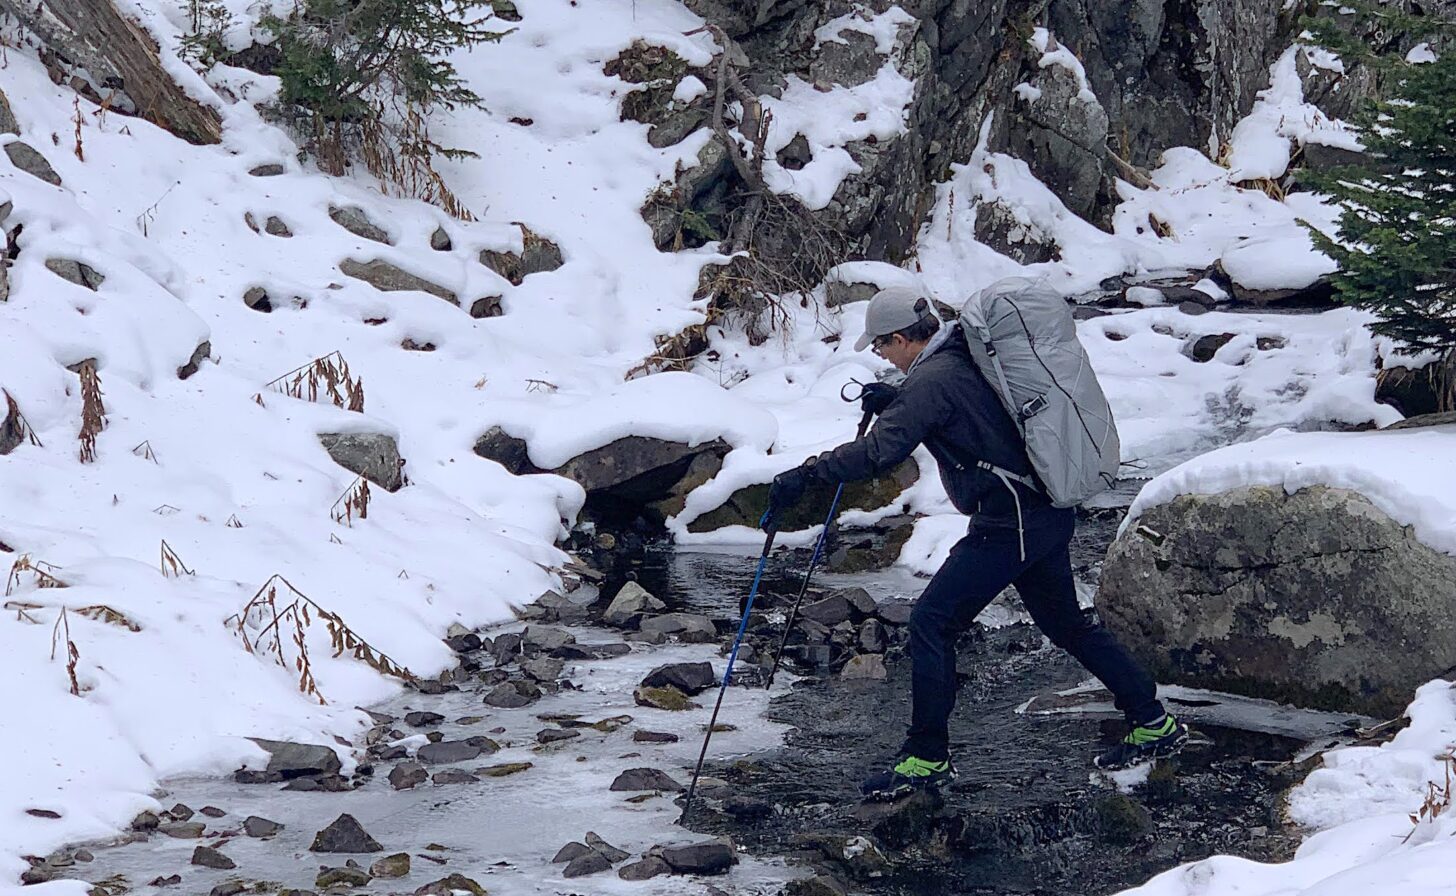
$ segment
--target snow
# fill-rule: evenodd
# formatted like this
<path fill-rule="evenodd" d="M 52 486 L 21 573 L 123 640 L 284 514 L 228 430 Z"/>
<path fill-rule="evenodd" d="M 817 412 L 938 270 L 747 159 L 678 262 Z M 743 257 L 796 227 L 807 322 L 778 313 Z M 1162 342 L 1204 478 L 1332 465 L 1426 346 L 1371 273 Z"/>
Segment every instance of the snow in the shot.
<path fill-rule="evenodd" d="M 1230 139 L 1228 166 L 1231 180 L 1279 179 L 1287 172 L 1293 147 L 1313 143 L 1355 151 L 1362 148 L 1355 131 L 1338 120 L 1330 119 L 1314 106 L 1304 102 L 1303 89 L 1297 71 L 1296 60 L 1304 48 L 1297 44 L 1284 52 L 1271 68 L 1270 88 L 1260 91 L 1252 111 L 1236 125 Z"/>
<path fill-rule="evenodd" d="M 1047 29 L 1043 27 L 1036 27 L 1027 42 L 1040 54 L 1037 67 L 1044 69 L 1053 66 L 1061 67 L 1071 73 L 1079 86 L 1077 97 L 1080 101 L 1090 104 L 1098 103 L 1095 93 L 1091 89 L 1085 70 L 1080 60 L 1066 47 L 1058 44 Z"/>
<path fill-rule="evenodd" d="M 1422 42 L 1412 47 L 1405 57 L 1405 62 L 1413 64 L 1420 64 L 1429 63 L 1437 61 L 1438 56 L 1428 43 Z"/>
<path fill-rule="evenodd" d="M 384 196 L 368 174 L 326 178 L 298 159 L 295 142 L 254 109 L 277 93 L 278 80 L 222 66 L 201 77 L 170 57 L 186 20 L 186 0 L 125 0 L 156 38 L 180 84 L 223 116 L 222 145 L 190 147 L 143 121 L 104 113 L 81 100 L 84 161 L 73 150 L 72 94 L 52 84 L 33 55 L 12 47 L 0 77 L 27 142 L 45 155 L 65 182 L 60 189 L 3 165 L 0 186 L 24 228 L 0 316 L 0 384 L 15 398 L 42 444 L 22 444 L 0 464 L 0 567 L 27 555 L 55 566 L 67 589 L 40 589 L 23 573 L 0 622 L 6 700 L 7 788 L 0 820 L 0 881 L 15 881 L 30 855 L 123 828 L 166 777 L 224 773 L 259 757 L 249 735 L 325 743 L 363 731 L 361 707 L 400 696 L 400 684 L 331 651 L 316 627 L 306 639 L 324 705 L 298 691 L 293 672 L 245 651 L 225 623 L 276 573 L 416 674 L 435 674 L 453 661 L 440 638 L 449 625 L 494 622 L 559 582 L 556 545 L 585 500 L 579 485 L 554 476 L 512 476 L 470 450 L 492 425 L 528 439 L 532 461 L 545 469 L 628 434 L 729 445 L 734 450 L 668 526 L 683 543 L 760 542 L 747 528 L 690 536 L 685 527 L 728 497 L 852 436 L 859 410 L 839 400 L 841 386 L 890 375 L 887 363 L 849 347 L 863 325 L 864 303 L 825 310 L 822 292 L 782 300 L 783 332 L 758 345 L 718 321 L 708 326 L 712 352 L 690 372 L 626 379 L 662 338 L 706 320 L 696 281 L 715 248 L 659 254 L 639 213 L 643 198 L 696 158 L 706 133 L 660 151 L 618 113 L 630 86 L 601 72 L 605 61 L 642 39 L 705 66 L 714 50 L 700 19 L 674 0 L 533 0 L 502 42 L 458 53 L 451 61 L 486 103 L 431 121 L 433 138 L 480 154 L 438 164 L 441 175 L 479 221 L 462 223 L 417 200 Z M 1247 476 L 1286 485 L 1324 476 L 1359 488 L 1445 551 L 1454 526 L 1451 474 L 1434 459 L 1451 432 L 1262 435 L 1277 428 L 1392 421 L 1394 412 L 1373 402 L 1375 358 L 1385 351 L 1354 310 L 1303 316 L 1213 313 L 1192 317 L 1158 305 L 1085 321 L 1080 329 L 1121 424 L 1126 462 L 1148 474 L 1228 440 L 1250 439 L 1152 482 L 1136 505 Z M 1285 54 L 1224 169 L 1191 148 L 1167 151 L 1146 189 L 1121 182 L 1110 234 L 1077 218 L 1017 159 L 988 150 L 989 116 L 974 155 L 939 186 L 911 270 L 855 261 L 836 271 L 845 282 L 918 283 L 952 305 L 1002 275 L 1039 276 L 1069 296 L 1094 291 L 1103 279 L 1203 269 L 1219 261 L 1241 288 L 1302 288 L 1330 269 L 1298 221 L 1331 231 L 1336 212 L 1305 193 L 1277 199 L 1239 181 L 1281 175 L 1294 143 L 1343 141 L 1347 132 L 1309 112 Z M 1367 859 L 1416 894 L 1454 841 L 1430 836 L 1397 843 L 1451 725 L 1450 695 L 1430 685 L 1411 708 L 1418 723 L 1379 752 L 1333 754 L 1290 804 L 1301 823 L 1322 828 L 1288 870 L 1219 857 L 1149 884 L 1159 894 L 1317 880 Z M 887 60 L 867 84 L 822 90 L 796 77 L 763 105 L 773 113 L 764 166 L 770 187 L 822 209 L 857 166 L 845 146 L 902 134 L 915 85 L 891 61 L 908 14 L 896 6 L 879 15 L 847 14 L 815 34 L 820 44 L 868 33 Z M 392 495 L 376 489 L 366 519 L 336 524 L 328 510 L 356 479 L 329 459 L 316 435 L 344 431 L 395 435 L 412 485 Z M 963 531 L 923 449 L 914 456 L 925 475 L 892 507 L 842 517 L 859 525 L 906 509 L 922 514 L 900 565 L 928 574 Z M 365 384 L 362 415 L 268 391 L 274 377 L 337 349 Z M 455 292 L 466 310 L 477 297 L 501 295 L 505 315 L 479 321 L 433 294 L 377 291 L 339 272 L 345 258 L 387 260 Z M 520 222 L 561 244 L 566 265 L 512 286 L 476 262 L 479 251 L 520 248 Z M 1000 202 L 1026 237 L 1056 243 L 1058 260 L 1024 267 L 974 239 L 978 203 Z M 81 398 L 71 363 L 96 358 L 108 418 L 93 465 L 77 461 Z M 328 219 L 329 206 L 359 206 L 395 240 L 391 247 L 357 238 Z M 75 698 L 63 662 L 51 660 L 51 633 L 63 606 L 80 655 Z M 263 4 L 228 0 L 230 48 L 251 43 Z M 95 292 L 60 279 L 43 265 L 47 258 L 79 259 L 107 277 Z M 1061 65 L 1087 84 L 1080 62 L 1039 28 L 1040 66 Z M 800 172 L 778 166 L 776 153 L 802 133 L 814 159 Z M 1227 333 L 1234 337 L 1203 365 L 1183 354 L 1192 339 Z M 156 563 L 163 540 L 197 574 L 168 578 Z M 243 215 L 284 219 L 292 240 L 252 232 Z M 138 625 L 136 632 L 75 611 L 106 605 Z M 262 315 L 240 300 L 249 287 L 265 286 L 276 310 Z M 186 382 L 175 374 L 204 340 L 212 354 Z M 1400 469 L 1338 463 L 1345 454 L 1383 458 Z M 676 102 L 704 95 L 702 80 L 684 78 Z M 436 227 L 450 234 L 450 252 L 429 248 Z M 281 177 L 247 175 L 262 163 L 282 164 Z M 26 816 L 24 808 L 55 809 L 59 821 Z M 434 343 L 435 351 L 404 351 L 403 340 Z M 807 544 L 815 530 L 779 539 Z"/>

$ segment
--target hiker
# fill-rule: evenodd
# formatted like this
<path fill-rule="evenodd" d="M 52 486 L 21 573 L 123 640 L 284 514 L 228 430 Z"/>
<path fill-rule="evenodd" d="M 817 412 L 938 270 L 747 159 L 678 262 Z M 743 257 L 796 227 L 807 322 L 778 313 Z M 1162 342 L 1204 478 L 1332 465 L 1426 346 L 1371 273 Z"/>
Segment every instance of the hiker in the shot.
<path fill-rule="evenodd" d="M 1014 585 L 1034 623 L 1055 644 L 1069 652 L 1110 690 L 1130 729 L 1120 744 L 1093 759 L 1100 768 L 1121 768 L 1178 751 L 1188 737 L 1187 727 L 1166 712 L 1155 696 L 1155 683 L 1105 628 L 1084 616 L 1077 602 L 1068 548 L 1075 526 L 1075 508 L 1055 506 L 1040 487 L 1018 425 L 975 363 L 958 321 L 943 325 L 926 296 L 910 288 L 892 287 L 879 291 L 867 305 L 864 333 L 854 345 L 858 352 L 868 347 L 907 375 L 899 388 L 876 382 L 866 387 L 861 402 L 879 417 L 871 432 L 775 477 L 771 486 L 766 526 L 799 501 L 810 482 L 839 483 L 884 475 L 923 444 L 936 460 L 946 492 L 959 511 L 972 517 L 970 527 L 921 594 L 911 614 L 908 649 L 912 668 L 912 719 L 898 761 L 865 781 L 862 790 L 871 799 L 888 799 L 952 781 L 957 775 L 949 754 L 948 720 L 956 697 L 956 641 L 979 613 L 1008 585 Z"/>

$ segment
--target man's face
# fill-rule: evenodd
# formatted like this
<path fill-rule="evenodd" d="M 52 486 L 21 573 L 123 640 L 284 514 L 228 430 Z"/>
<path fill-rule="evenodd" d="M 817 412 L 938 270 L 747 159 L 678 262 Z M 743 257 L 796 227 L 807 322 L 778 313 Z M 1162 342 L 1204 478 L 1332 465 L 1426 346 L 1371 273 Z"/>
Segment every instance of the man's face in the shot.
<path fill-rule="evenodd" d="M 910 367 L 923 347 L 923 343 L 912 343 L 899 333 L 895 333 L 887 336 L 878 337 L 872 341 L 871 347 L 875 354 L 888 361 L 903 373 L 908 373 Z"/>

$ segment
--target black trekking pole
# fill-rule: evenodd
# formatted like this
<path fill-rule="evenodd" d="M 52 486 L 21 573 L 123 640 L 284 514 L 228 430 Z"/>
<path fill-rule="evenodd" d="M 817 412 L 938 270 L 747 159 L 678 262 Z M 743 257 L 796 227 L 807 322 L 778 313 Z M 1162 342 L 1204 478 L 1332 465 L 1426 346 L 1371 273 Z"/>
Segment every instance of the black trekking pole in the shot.
<path fill-rule="evenodd" d="M 744 637 L 749 618 L 776 535 L 776 529 L 770 526 L 747 601 L 744 608 L 737 634 L 728 658 L 726 667 L 692 778 L 679 824 L 685 823 L 692 806 L 696 788 L 709 744 L 724 697 L 731 678 L 734 663 Z"/>
<path fill-rule="evenodd" d="M 844 482 L 839 482 L 822 530 L 817 542 L 798 594 L 789 614 L 764 685 L 766 689 L 771 687 L 801 604 L 807 592 L 812 574 L 822 554 L 844 487 Z M 856 438 L 863 438 L 867 431 L 874 413 L 866 409 L 860 421 Z"/>

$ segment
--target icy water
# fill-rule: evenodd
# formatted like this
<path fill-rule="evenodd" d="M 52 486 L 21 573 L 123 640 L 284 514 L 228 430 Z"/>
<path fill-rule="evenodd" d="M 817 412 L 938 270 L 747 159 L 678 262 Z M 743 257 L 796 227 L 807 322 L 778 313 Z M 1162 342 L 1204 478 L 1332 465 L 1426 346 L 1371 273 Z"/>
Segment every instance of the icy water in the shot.
<path fill-rule="evenodd" d="M 385 854 L 410 853 L 412 869 L 404 878 L 372 881 L 361 893 L 408 893 L 452 873 L 465 874 L 495 894 L 694 893 L 777 894 L 789 880 L 832 871 L 851 892 L 910 894 L 975 893 L 1101 894 L 1115 892 L 1184 861 L 1222 851 L 1266 860 L 1286 857 L 1297 840 L 1280 822 L 1280 794 L 1294 779 L 1290 759 L 1337 736 L 1346 719 L 1178 690 L 1167 694 L 1199 730 L 1198 743 L 1147 781 L 1114 781 L 1091 771 L 1090 757 L 1120 733 L 1103 695 L 1085 686 L 1085 673 L 1023 623 L 972 632 L 961 644 L 963 684 L 952 735 L 962 777 L 939 804 L 896 817 L 861 810 L 858 781 L 894 753 L 908 717 L 908 662 L 892 650 L 887 680 L 850 682 L 797 666 L 771 689 L 730 688 L 712 743 L 701 804 L 684 830 L 673 794 L 612 792 L 609 785 L 624 768 L 659 768 L 686 785 L 715 693 L 701 694 L 698 708 L 677 713 L 634 705 L 632 691 L 648 671 L 664 663 L 708 660 L 721 675 L 720 645 L 635 645 L 625 657 L 568 661 L 560 677 L 573 683 L 527 707 L 501 710 L 481 703 L 487 684 L 469 680 L 458 691 L 432 697 L 409 691 L 375 711 L 401 718 L 413 709 L 440 713 L 445 723 L 417 730 L 397 721 L 411 751 L 433 730 L 451 742 L 483 734 L 501 745 L 499 752 L 428 771 L 531 764 L 511 775 L 395 791 L 385 778 L 397 762 L 380 762 L 349 792 L 297 792 L 218 779 L 171 781 L 159 802 L 220 809 L 200 840 L 153 834 L 138 842 L 90 847 L 95 861 L 70 866 L 66 875 L 108 885 L 108 892 L 205 894 L 233 883 L 267 893 L 289 888 L 311 890 L 321 867 L 339 867 L 352 858 L 365 868 Z M 692 553 L 647 546 L 592 558 L 609 573 L 600 593 L 608 597 L 630 576 L 678 609 L 710 615 L 728 633 L 758 558 L 740 553 Z M 613 870 L 569 880 L 551 859 L 564 844 L 593 831 L 637 860 L 649 847 L 729 835 L 739 847 L 739 862 L 728 875 L 624 881 Z M 353 856 L 309 852 L 314 834 L 342 813 L 352 814 L 384 849 Z M 923 583 L 900 571 L 815 577 L 823 588 L 863 586 L 879 600 L 912 599 Z M 1076 550 L 1079 575 L 1090 584 L 1118 514 L 1109 510 L 1084 519 Z M 785 551 L 769 564 L 765 592 L 794 594 L 806 555 Z M 843 843 L 869 837 L 884 847 L 884 863 L 844 859 Z M 238 866 L 225 872 L 189 864 L 198 845 L 215 846 Z M 581 643 L 621 643 L 621 631 L 585 625 L 567 627 Z M 240 830 L 249 815 L 284 824 L 277 837 L 256 840 Z M 638 729 L 678 735 L 676 743 L 637 743 Z M 555 744 L 537 743 L 540 731 L 579 733 Z M 488 637 L 525 628 L 517 622 L 482 633 Z M 173 886 L 150 885 L 173 874 L 182 880 Z"/>

